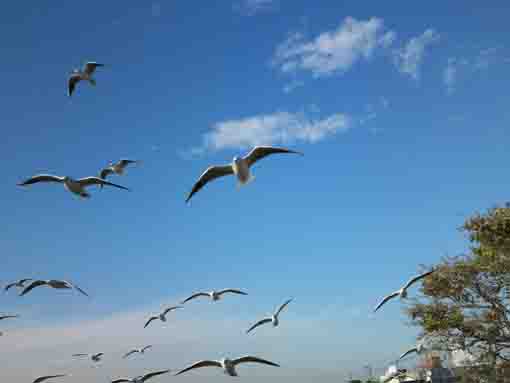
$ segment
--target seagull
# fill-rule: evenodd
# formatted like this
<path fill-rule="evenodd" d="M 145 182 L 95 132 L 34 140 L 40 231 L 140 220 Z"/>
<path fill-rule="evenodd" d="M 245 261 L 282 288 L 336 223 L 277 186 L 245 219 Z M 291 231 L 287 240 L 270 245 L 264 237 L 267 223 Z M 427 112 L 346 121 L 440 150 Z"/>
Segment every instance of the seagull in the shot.
<path fill-rule="evenodd" d="M 196 293 L 187 298 L 180 303 L 183 304 L 191 300 L 201 296 L 210 297 L 213 301 L 217 301 L 220 300 L 222 295 L 226 293 L 232 293 L 242 295 L 248 295 L 248 294 L 242 291 L 235 289 L 223 289 L 225 290 L 206 292 L 202 292 Z"/>
<path fill-rule="evenodd" d="M 144 347 L 139 349 L 134 349 L 124 355 L 123 358 L 126 358 L 133 354 L 137 353 L 144 354 L 147 349 L 152 348 L 152 345 L 148 345 Z"/>
<path fill-rule="evenodd" d="M 150 373 L 140 376 L 133 378 L 122 378 L 114 380 L 110 383 L 121 383 L 125 382 L 130 383 L 142 383 L 156 376 L 168 373 L 170 371 L 168 368 L 167 370 L 163 370 Z"/>
<path fill-rule="evenodd" d="M 250 168 L 259 160 L 269 155 L 279 153 L 290 153 L 302 155 L 302 153 L 283 148 L 256 146 L 250 153 L 245 156 L 240 158 L 234 156 L 232 163 L 228 165 L 218 166 L 211 166 L 203 173 L 193 187 L 186 200 L 188 203 L 192 196 L 196 193 L 209 182 L 220 177 L 230 175 L 236 175 L 240 185 L 245 185 L 255 178 L 250 174 Z"/>
<path fill-rule="evenodd" d="M 22 288 L 23 288 L 25 283 L 32 280 L 31 278 L 25 278 L 27 279 L 23 279 L 7 284 L 4 289 L 6 291 L 7 291 L 13 287 Z"/>
<path fill-rule="evenodd" d="M 93 362 L 97 362 L 101 361 L 101 357 L 105 354 L 102 352 L 94 354 L 82 354 L 84 353 L 74 354 L 71 356 L 76 357 L 90 357 L 90 358 Z"/>
<path fill-rule="evenodd" d="M 0 315 L 0 320 L 8 319 L 13 318 L 19 318 L 19 315 Z"/>
<path fill-rule="evenodd" d="M 69 376 L 64 374 L 60 374 L 58 375 L 42 376 L 37 378 L 32 382 L 35 383 L 41 383 L 44 381 L 55 378 L 64 377 Z"/>
<path fill-rule="evenodd" d="M 387 296 L 378 304 L 374 310 L 374 312 L 377 312 L 385 303 L 394 298 L 398 296 L 402 299 L 408 298 L 407 297 L 407 290 L 411 285 L 420 280 L 435 272 L 436 270 L 434 269 L 430 271 L 428 271 L 412 278 L 400 289 Z"/>
<path fill-rule="evenodd" d="M 92 75 L 95 71 L 97 67 L 102 67 L 105 65 L 94 62 L 87 62 L 81 71 L 75 68 L 69 77 L 68 82 L 68 95 L 70 98 L 74 91 L 76 84 L 82 80 L 88 81 L 91 85 L 96 86 L 96 81 L 92 77 Z"/>
<path fill-rule="evenodd" d="M 61 177 L 53 175 L 45 174 L 40 174 L 32 177 L 28 179 L 23 182 L 18 184 L 18 186 L 25 186 L 33 184 L 40 182 L 52 182 L 63 183 L 65 188 L 72 193 L 76 194 L 83 198 L 89 198 L 90 194 L 85 191 L 85 188 L 92 185 L 106 185 L 111 186 L 125 190 L 130 190 L 123 186 L 112 183 L 109 182 L 97 177 L 88 177 L 77 179 L 76 180 L 70 177 L 66 176 Z"/>
<path fill-rule="evenodd" d="M 231 360 L 227 358 L 221 359 L 220 361 L 210 360 L 206 360 L 200 361 L 182 370 L 175 374 L 175 376 L 182 374 L 193 369 L 205 367 L 219 367 L 223 369 L 225 373 L 231 376 L 238 376 L 235 368 L 238 364 L 251 362 L 263 364 L 277 367 L 281 367 L 277 364 L 257 357 L 251 356 L 245 356 L 240 358 Z"/>
<path fill-rule="evenodd" d="M 162 321 L 162 322 L 166 322 L 167 321 L 166 316 L 169 312 L 180 308 L 184 308 L 181 306 L 173 306 L 168 308 L 161 313 L 155 316 L 151 316 L 145 324 L 144 327 L 145 328 L 154 320 L 158 319 Z"/>
<path fill-rule="evenodd" d="M 247 334 L 249 333 L 257 327 L 264 324 L 272 322 L 273 326 L 276 327 L 279 325 L 279 319 L 278 317 L 281 312 L 292 300 L 293 299 L 289 299 L 281 305 L 274 314 L 259 321 L 249 328 L 246 332 Z"/>
<path fill-rule="evenodd" d="M 139 161 L 126 159 L 122 159 L 115 163 L 111 162 L 110 163 L 107 167 L 101 170 L 99 177 L 105 181 L 106 177 L 112 174 L 123 175 L 125 172 L 125 168 L 130 164 L 134 164 L 139 163 Z M 104 185 L 100 185 L 101 189 Z"/>
<path fill-rule="evenodd" d="M 419 343 L 417 346 L 410 349 L 402 354 L 399 358 L 400 361 L 402 359 L 414 352 L 415 353 L 419 355 L 420 354 L 425 350 L 423 343 Z"/>
<path fill-rule="evenodd" d="M 84 295 L 88 297 L 88 294 L 77 286 L 68 281 L 62 280 L 35 280 L 26 287 L 23 290 L 19 295 L 22 296 L 26 294 L 32 290 L 37 287 L 46 285 L 53 288 L 58 289 L 75 289 Z"/>

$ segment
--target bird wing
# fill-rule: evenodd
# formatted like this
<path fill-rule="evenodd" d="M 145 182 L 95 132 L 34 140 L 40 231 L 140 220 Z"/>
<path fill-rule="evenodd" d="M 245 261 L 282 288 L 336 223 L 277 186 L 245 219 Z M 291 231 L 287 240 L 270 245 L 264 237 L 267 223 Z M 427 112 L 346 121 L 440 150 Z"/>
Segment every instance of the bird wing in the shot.
<path fill-rule="evenodd" d="M 374 310 L 374 313 L 378 311 L 384 304 L 393 298 L 394 298 L 399 295 L 399 291 L 397 291 L 387 296 L 378 304 Z"/>
<path fill-rule="evenodd" d="M 167 308 L 163 313 L 163 315 L 165 315 L 169 312 L 180 308 L 184 308 L 181 306 L 174 306 Z"/>
<path fill-rule="evenodd" d="M 291 153 L 295 154 L 304 155 L 300 152 L 299 152 L 283 148 L 258 146 L 252 149 L 250 153 L 243 158 L 248 162 L 248 166 L 252 166 L 256 162 L 261 159 L 267 156 L 272 154 L 283 153 Z"/>
<path fill-rule="evenodd" d="M 74 289 L 81 293 L 82 294 L 88 297 L 89 295 L 83 290 L 76 285 L 68 281 L 64 281 L 69 287 Z"/>
<path fill-rule="evenodd" d="M 127 353 L 123 356 L 124 359 L 135 353 L 137 353 L 140 351 L 138 350 L 134 349 L 136 350 L 132 350 Z"/>
<path fill-rule="evenodd" d="M 79 74 L 72 74 L 69 76 L 68 83 L 68 96 L 71 97 L 76 87 L 76 85 L 80 80 L 81 82 L 81 75 Z"/>
<path fill-rule="evenodd" d="M 41 182 L 55 182 L 60 183 L 64 181 L 64 177 L 59 177 L 54 175 L 44 174 L 40 174 L 31 177 L 24 181 L 20 183 L 18 183 L 18 186 L 24 186 L 33 184 Z"/>
<path fill-rule="evenodd" d="M 232 360 L 232 363 L 235 365 L 243 363 L 257 363 L 278 367 L 280 367 L 280 365 L 270 361 L 256 357 L 252 356 L 245 356 L 240 358 Z"/>
<path fill-rule="evenodd" d="M 144 382 L 153 377 L 160 375 L 165 374 L 171 371 L 168 368 L 167 370 L 163 370 L 150 373 L 146 374 L 142 377 L 141 381 Z"/>
<path fill-rule="evenodd" d="M 246 332 L 247 335 L 249 333 L 257 327 L 266 323 L 268 323 L 272 321 L 271 318 L 265 318 L 252 325 Z"/>
<path fill-rule="evenodd" d="M 63 374 L 59 374 L 57 375 L 44 376 L 36 378 L 33 383 L 40 383 L 48 379 L 56 378 L 60 377 L 64 377 L 68 375 Z"/>
<path fill-rule="evenodd" d="M 96 358 L 103 356 L 105 354 L 102 352 L 92 355 Z"/>
<path fill-rule="evenodd" d="M 414 352 L 418 352 L 417 348 L 415 347 L 413 348 L 412 348 L 402 354 L 399 358 L 399 360 L 403 359 L 404 358 L 410 354 Z"/>
<path fill-rule="evenodd" d="M 23 279 L 22 279 L 18 282 L 22 285 L 28 281 L 34 280 L 31 278 L 25 278 Z"/>
<path fill-rule="evenodd" d="M 110 383 L 117 383 L 132 382 L 132 380 L 127 378 L 121 378 L 119 379 L 114 380 Z"/>
<path fill-rule="evenodd" d="M 91 176 L 93 177 L 86 177 L 78 179 L 77 182 L 79 182 L 84 187 L 92 185 L 106 185 L 111 186 L 125 190 L 129 190 L 129 189 L 123 186 L 117 184 L 111 183 L 103 179 L 96 177 Z"/>
<path fill-rule="evenodd" d="M 144 328 L 145 328 L 154 320 L 159 318 L 157 316 L 153 316 L 151 317 L 150 317 L 148 321 L 145 323 Z"/>
<path fill-rule="evenodd" d="M 419 280 L 424 278 L 433 273 L 437 270 L 434 269 L 429 271 L 428 271 L 412 278 L 405 284 L 404 289 L 406 289 Z"/>
<path fill-rule="evenodd" d="M 222 367 L 221 363 L 217 361 L 208 360 L 204 360 L 195 363 L 192 365 L 181 370 L 175 374 L 175 376 L 179 375 L 194 369 L 205 367 Z"/>
<path fill-rule="evenodd" d="M 143 347 L 141 351 L 141 352 L 145 352 L 147 349 L 152 348 L 152 345 L 148 345 L 144 347 Z"/>
<path fill-rule="evenodd" d="M 192 295 L 181 302 L 181 304 L 184 304 L 189 301 L 198 297 L 203 296 L 207 297 L 210 295 L 208 294 L 203 292 L 199 292 Z"/>
<path fill-rule="evenodd" d="M 138 161 L 134 160 L 126 159 L 122 159 L 119 161 L 119 165 L 123 167 L 128 166 L 126 165 L 138 163 Z"/>
<path fill-rule="evenodd" d="M 0 316 L 0 320 L 8 319 L 13 318 L 17 318 L 20 316 L 18 315 L 2 315 L 4 316 Z"/>
<path fill-rule="evenodd" d="M 101 170 L 100 173 L 99 177 L 102 179 L 106 179 L 106 177 L 114 173 L 111 167 L 106 167 Z"/>
<path fill-rule="evenodd" d="M 22 290 L 22 292 L 18 295 L 22 296 L 26 294 L 32 290 L 37 287 L 42 286 L 47 284 L 47 281 L 41 280 L 35 280 Z"/>
<path fill-rule="evenodd" d="M 242 291 L 237 289 L 233 289 L 229 288 L 230 289 L 226 289 L 218 291 L 218 295 L 221 295 L 227 293 L 232 293 L 242 295 L 248 295 L 248 294 Z"/>
<path fill-rule="evenodd" d="M 189 202 L 193 195 L 199 191 L 202 188 L 209 182 L 217 178 L 233 174 L 234 173 L 231 165 L 226 165 L 224 166 L 212 166 L 207 169 L 200 177 L 193 187 L 191 191 L 186 199 L 186 202 Z"/>
<path fill-rule="evenodd" d="M 280 306 L 275 314 L 275 316 L 278 316 L 283 309 L 294 299 L 289 299 Z"/>
<path fill-rule="evenodd" d="M 14 286 L 18 284 L 15 282 L 7 284 L 4 288 L 5 291 L 7 291 Z"/>
<path fill-rule="evenodd" d="M 80 354 L 72 354 L 73 357 L 81 357 L 88 356 L 88 354 L 78 353 Z"/>
<path fill-rule="evenodd" d="M 83 72 L 90 75 L 93 74 L 97 67 L 102 67 L 105 65 L 95 62 L 87 62 L 84 67 L 83 70 Z"/>

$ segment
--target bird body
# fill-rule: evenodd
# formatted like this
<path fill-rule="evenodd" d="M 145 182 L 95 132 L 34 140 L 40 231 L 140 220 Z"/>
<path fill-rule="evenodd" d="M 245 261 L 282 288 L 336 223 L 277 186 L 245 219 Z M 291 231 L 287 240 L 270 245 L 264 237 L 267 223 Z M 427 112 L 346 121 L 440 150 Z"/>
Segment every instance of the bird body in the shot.
<path fill-rule="evenodd" d="M 130 351 L 123 356 L 123 358 L 126 358 L 136 353 L 143 354 L 150 348 L 152 348 L 152 345 L 148 345 L 146 346 L 138 349 L 134 349 Z"/>
<path fill-rule="evenodd" d="M 110 163 L 107 167 L 103 168 L 100 172 L 99 177 L 104 180 L 108 176 L 112 174 L 121 175 L 125 174 L 125 170 L 128 165 L 130 164 L 134 164 L 139 163 L 139 161 L 126 159 L 122 159 L 116 162 L 110 162 Z M 104 185 L 100 185 L 101 189 Z"/>
<path fill-rule="evenodd" d="M 249 333 L 253 330 L 261 325 L 268 323 L 272 323 L 273 327 L 277 327 L 279 324 L 279 315 L 282 311 L 292 300 L 293 299 L 289 299 L 283 303 L 277 310 L 274 314 L 259 321 L 250 327 L 245 333 Z"/>
<path fill-rule="evenodd" d="M 86 292 L 77 286 L 68 281 L 62 280 L 35 280 L 27 286 L 23 290 L 19 295 L 22 296 L 26 294 L 35 288 L 42 286 L 47 286 L 56 289 L 74 289 L 78 291 L 83 295 L 88 296 Z"/>
<path fill-rule="evenodd" d="M 101 353 L 89 354 L 74 354 L 71 356 L 76 357 L 90 357 L 90 359 L 94 362 L 99 362 L 104 354 L 103 352 L 99 352 Z"/>
<path fill-rule="evenodd" d="M 237 289 L 233 289 L 229 288 L 229 289 L 220 290 L 218 291 L 202 292 L 196 293 L 187 298 L 180 303 L 183 304 L 198 297 L 209 297 L 214 301 L 219 301 L 224 293 L 231 293 L 241 295 L 248 295 L 248 294 L 242 291 Z"/>
<path fill-rule="evenodd" d="M 145 324 L 144 327 L 145 328 L 153 321 L 158 319 L 163 322 L 166 322 L 167 320 L 166 315 L 170 312 L 177 309 L 184 308 L 181 306 L 172 306 L 170 307 L 169 307 L 161 313 L 157 315 L 153 316 L 150 317 Z"/>
<path fill-rule="evenodd" d="M 87 62 L 84 66 L 82 70 L 74 69 L 70 75 L 68 81 L 68 96 L 71 97 L 74 91 L 77 84 L 81 81 L 86 81 L 95 87 L 96 83 L 92 76 L 96 69 L 96 68 L 104 66 L 104 64 L 100 64 L 96 62 Z"/>
<path fill-rule="evenodd" d="M 181 370 L 175 374 L 176 376 L 184 373 L 194 369 L 205 367 L 218 367 L 223 369 L 224 373 L 230 376 L 234 377 L 238 376 L 236 369 L 236 366 L 243 363 L 256 363 L 280 367 L 279 365 L 273 362 L 267 360 L 252 356 L 247 356 L 235 359 L 224 358 L 218 361 L 214 360 L 204 360 L 197 362 L 192 365 Z"/>
<path fill-rule="evenodd" d="M 153 377 L 164 374 L 165 374 L 171 371 L 168 368 L 167 370 L 163 370 L 150 373 L 132 378 L 122 378 L 114 380 L 110 383 L 125 383 L 123 382 L 130 383 L 143 383 L 152 378 Z"/>
<path fill-rule="evenodd" d="M 255 178 L 251 174 L 249 165 L 246 159 L 242 158 L 234 157 L 232 164 L 233 173 L 236 175 L 240 185 L 246 185 Z"/>

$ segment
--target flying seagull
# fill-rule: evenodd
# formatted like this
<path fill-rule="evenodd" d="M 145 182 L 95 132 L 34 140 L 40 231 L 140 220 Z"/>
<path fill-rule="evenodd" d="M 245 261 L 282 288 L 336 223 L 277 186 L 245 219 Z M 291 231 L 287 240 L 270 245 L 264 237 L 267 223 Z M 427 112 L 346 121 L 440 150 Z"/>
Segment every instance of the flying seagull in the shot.
<path fill-rule="evenodd" d="M 210 297 L 213 301 L 217 301 L 220 300 L 222 295 L 226 293 L 230 293 L 242 295 L 248 295 L 248 294 L 242 291 L 236 289 L 232 289 L 227 289 L 222 290 L 218 291 L 204 292 L 199 292 L 192 295 L 181 302 L 181 304 L 183 304 L 189 301 L 198 297 L 204 296 L 205 297 Z"/>
<path fill-rule="evenodd" d="M 66 377 L 68 375 L 62 374 L 57 375 L 43 376 L 37 378 L 32 382 L 35 383 L 42 383 L 42 382 L 50 379 L 62 377 Z"/>
<path fill-rule="evenodd" d="M 112 174 L 123 175 L 125 172 L 125 168 L 130 164 L 134 164 L 139 163 L 139 161 L 126 159 L 122 159 L 115 163 L 111 162 L 107 167 L 101 170 L 99 177 L 104 180 L 107 177 Z M 100 185 L 101 189 L 104 185 Z"/>
<path fill-rule="evenodd" d="M 147 349 L 152 348 L 152 345 L 148 345 L 144 347 L 139 349 L 134 349 L 130 351 L 123 356 L 123 358 L 126 358 L 133 354 L 137 353 L 144 354 Z"/>
<path fill-rule="evenodd" d="M 7 284 L 4 289 L 6 291 L 7 291 L 13 287 L 22 288 L 23 288 L 25 283 L 32 280 L 31 278 L 25 278 L 27 279 L 23 279 Z"/>
<path fill-rule="evenodd" d="M 293 299 L 289 299 L 280 306 L 274 314 L 259 321 L 250 327 L 246 332 L 247 334 L 249 333 L 256 328 L 261 325 L 272 322 L 273 326 L 276 327 L 279 325 L 279 319 L 278 317 L 281 312 L 292 300 Z"/>
<path fill-rule="evenodd" d="M 66 176 L 61 177 L 53 175 L 45 174 L 40 174 L 32 177 L 28 179 L 23 182 L 18 184 L 18 186 L 25 186 L 41 182 L 50 182 L 63 183 L 65 188 L 72 193 L 84 198 L 89 198 L 90 194 L 85 191 L 85 188 L 92 185 L 106 185 L 111 186 L 125 190 L 130 190 L 123 186 L 112 183 L 109 182 L 97 177 L 88 177 L 82 178 L 75 180 L 70 177 Z"/>
<path fill-rule="evenodd" d="M 277 367 L 281 367 L 277 364 L 257 357 L 251 356 L 245 356 L 240 358 L 231 360 L 227 358 L 225 358 L 219 361 L 211 360 L 206 360 L 200 361 L 182 370 L 175 374 L 176 376 L 184 373 L 193 369 L 205 367 L 219 367 L 223 369 L 225 373 L 231 376 L 238 376 L 236 370 L 236 366 L 239 364 L 252 362 L 253 363 L 258 363 Z"/>
<path fill-rule="evenodd" d="M 419 344 L 403 353 L 399 358 L 399 360 L 400 360 L 413 353 L 420 354 L 425 350 L 423 343 L 419 343 Z"/>
<path fill-rule="evenodd" d="M 152 378 L 156 376 L 168 373 L 170 371 L 168 368 L 167 370 L 163 370 L 150 373 L 140 376 L 133 378 L 122 378 L 114 380 L 110 383 L 124 383 L 122 382 L 131 383 L 143 383 Z"/>
<path fill-rule="evenodd" d="M 209 182 L 217 178 L 229 175 L 236 175 L 240 185 L 245 185 L 255 178 L 250 173 L 250 167 L 263 158 L 272 154 L 281 153 L 290 153 L 303 155 L 302 153 L 283 148 L 256 146 L 250 153 L 245 156 L 240 158 L 234 156 L 232 163 L 228 165 L 218 166 L 211 166 L 203 173 L 193 187 L 186 200 L 188 203 L 192 196 L 196 193 Z"/>
<path fill-rule="evenodd" d="M 90 357 L 90 358 L 93 362 L 97 362 L 101 361 L 101 357 L 105 354 L 102 352 L 98 353 L 92 354 L 84 354 L 80 353 L 71 355 L 74 357 Z"/>
<path fill-rule="evenodd" d="M 394 298 L 398 296 L 402 299 L 408 298 L 407 297 L 407 290 L 411 285 L 420 280 L 435 272 L 436 270 L 434 269 L 430 271 L 428 271 L 412 278 L 400 289 L 387 296 L 378 304 L 374 310 L 374 312 L 377 312 L 385 303 Z"/>
<path fill-rule="evenodd" d="M 162 322 L 166 322 L 167 321 L 166 316 L 169 312 L 180 308 L 184 308 L 181 306 L 173 306 L 168 308 L 161 313 L 155 316 L 151 316 L 145 324 L 144 327 L 145 328 L 154 320 L 158 319 L 162 321 Z"/>
<path fill-rule="evenodd" d="M 57 289 L 75 289 L 84 295 L 88 297 L 88 294 L 77 286 L 68 281 L 62 280 L 35 280 L 26 287 L 23 290 L 19 295 L 22 296 L 26 294 L 35 288 L 45 285 Z"/>
<path fill-rule="evenodd" d="M 0 315 L 0 320 L 8 319 L 13 318 L 19 318 L 19 315 Z"/>
<path fill-rule="evenodd" d="M 96 81 L 91 77 L 95 71 L 97 67 L 102 67 L 105 65 L 100 63 L 92 62 L 87 62 L 84 66 L 82 70 L 74 69 L 69 77 L 68 82 L 68 95 L 70 98 L 73 93 L 78 82 L 84 80 L 88 81 L 91 85 L 96 86 Z"/>

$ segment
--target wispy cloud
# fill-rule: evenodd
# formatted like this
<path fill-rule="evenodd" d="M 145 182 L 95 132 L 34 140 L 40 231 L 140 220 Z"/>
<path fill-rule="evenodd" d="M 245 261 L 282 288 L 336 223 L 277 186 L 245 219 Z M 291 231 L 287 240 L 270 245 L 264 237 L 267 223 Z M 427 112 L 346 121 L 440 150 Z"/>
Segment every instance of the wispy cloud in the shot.
<path fill-rule="evenodd" d="M 285 41 L 277 47 L 273 60 L 273 64 L 279 67 L 282 72 L 311 71 L 315 77 L 320 77 L 330 75 L 336 72 L 343 72 L 347 71 L 360 60 L 370 60 L 377 49 L 390 47 L 394 41 L 396 36 L 395 32 L 386 30 L 382 19 L 373 18 L 363 21 L 350 17 L 346 17 L 336 30 L 324 32 L 311 41 L 306 41 L 303 35 L 299 33 L 294 33 Z"/>
<path fill-rule="evenodd" d="M 446 87 L 448 94 L 450 94 L 454 92 L 455 88 L 455 84 L 457 76 L 457 72 L 456 61 L 454 58 L 449 58 L 447 64 L 447 65 L 443 72 L 443 82 Z"/>
<path fill-rule="evenodd" d="M 420 76 L 420 70 L 427 47 L 439 41 L 440 37 L 438 33 L 433 29 L 428 29 L 422 34 L 416 37 L 411 38 L 403 48 L 395 51 L 394 54 L 394 61 L 397 68 L 400 72 L 411 77 L 416 80 L 418 80 Z"/>
<path fill-rule="evenodd" d="M 294 80 L 284 86 L 283 89 L 284 93 L 290 93 L 296 89 L 300 87 L 304 86 L 304 81 L 296 80 Z"/>
<path fill-rule="evenodd" d="M 261 12 L 273 10 L 277 8 L 279 1 L 277 0 L 241 0 L 234 4 L 233 9 L 243 14 L 248 16 L 252 16 Z"/>

